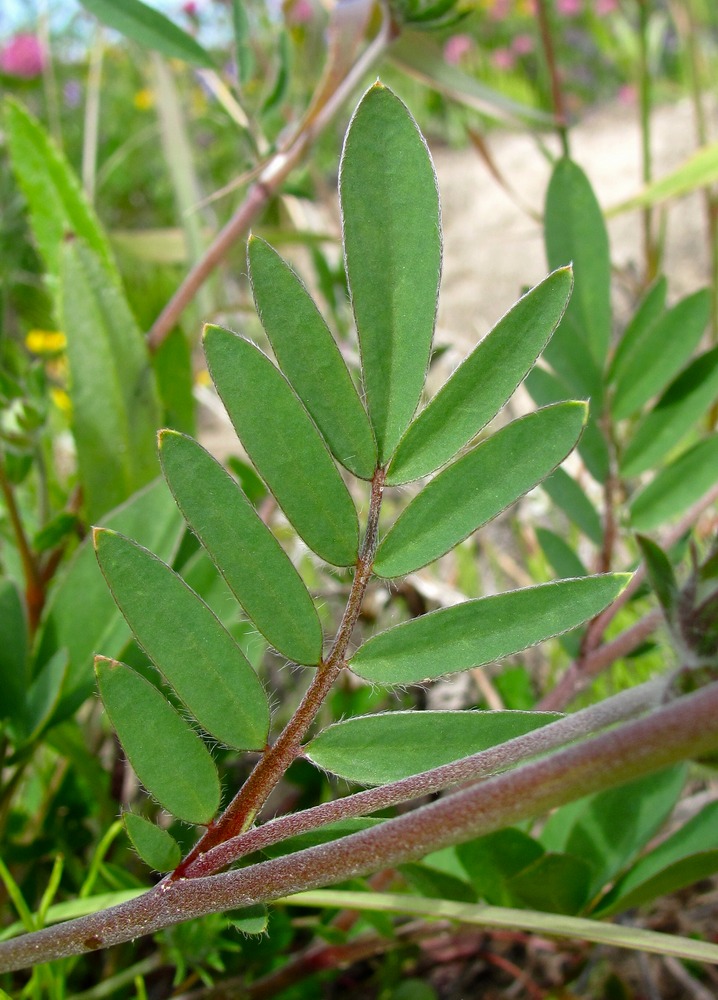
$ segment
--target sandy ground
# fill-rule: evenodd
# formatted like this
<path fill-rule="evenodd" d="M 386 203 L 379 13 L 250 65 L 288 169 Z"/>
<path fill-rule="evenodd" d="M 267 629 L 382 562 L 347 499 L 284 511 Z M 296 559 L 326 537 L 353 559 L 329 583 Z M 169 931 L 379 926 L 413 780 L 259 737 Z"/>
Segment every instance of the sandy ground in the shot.
<path fill-rule="evenodd" d="M 432 148 L 441 192 L 444 235 L 444 268 L 436 341 L 451 346 L 433 377 L 440 382 L 513 303 L 524 288 L 535 284 L 547 274 L 541 226 L 522 206 L 541 214 L 550 172 L 549 164 L 530 135 L 500 132 L 488 139 L 492 157 L 521 201 L 521 205 L 499 186 L 476 151 Z M 588 174 L 602 206 L 608 209 L 637 193 L 641 188 L 640 141 L 636 109 L 615 104 L 591 112 L 571 132 L 571 154 Z M 702 198 L 698 193 L 675 202 L 666 213 L 666 244 L 664 270 L 668 277 L 671 302 L 707 283 L 709 275 L 706 228 Z M 654 112 L 652 144 L 656 178 L 682 163 L 696 149 L 690 105 L 684 100 Z M 609 225 L 612 258 L 617 275 L 614 298 L 616 315 L 625 317 L 632 306 L 628 290 L 642 270 L 641 225 L 637 211 L 611 218 Z M 238 445 L 218 406 L 204 406 L 201 421 L 203 442 L 221 458 Z M 336 204 L 317 225 L 336 229 Z M 558 153 L 558 145 L 550 137 L 547 143 Z"/>

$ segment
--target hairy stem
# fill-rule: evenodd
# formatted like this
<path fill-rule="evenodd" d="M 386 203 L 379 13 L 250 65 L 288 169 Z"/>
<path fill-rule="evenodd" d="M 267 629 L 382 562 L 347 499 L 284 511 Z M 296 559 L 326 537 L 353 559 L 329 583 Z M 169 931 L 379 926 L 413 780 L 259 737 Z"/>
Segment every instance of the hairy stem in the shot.
<path fill-rule="evenodd" d="M 276 899 L 304 890 L 330 885 L 425 856 L 429 852 L 498 830 L 579 798 L 643 776 L 687 758 L 705 755 L 718 749 L 718 682 L 684 696 L 646 716 L 542 759 L 447 796 L 407 814 L 342 839 L 242 869 L 208 877 L 163 882 L 139 898 L 98 913 L 0 943 L 0 972 L 24 968 L 30 965 L 117 944 L 199 916 Z"/>
<path fill-rule="evenodd" d="M 245 783 L 217 822 L 209 828 L 194 848 L 173 873 L 173 879 L 187 877 L 194 860 L 213 847 L 247 830 L 289 766 L 301 754 L 301 742 L 314 721 L 324 701 L 346 663 L 345 657 L 352 633 L 358 619 L 367 585 L 370 580 L 377 542 L 378 522 L 384 487 L 385 471 L 378 468 L 372 481 L 370 502 L 365 535 L 357 561 L 353 582 L 342 620 L 330 653 L 319 665 L 314 677 L 299 706 L 273 745 L 267 749 Z"/>

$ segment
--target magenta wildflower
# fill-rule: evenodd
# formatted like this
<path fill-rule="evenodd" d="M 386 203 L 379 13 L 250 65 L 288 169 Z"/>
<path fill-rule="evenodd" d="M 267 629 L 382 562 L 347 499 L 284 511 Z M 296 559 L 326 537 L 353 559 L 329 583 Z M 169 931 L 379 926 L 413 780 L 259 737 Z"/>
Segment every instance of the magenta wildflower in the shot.
<path fill-rule="evenodd" d="M 7 42 L 0 50 L 0 72 L 25 79 L 32 79 L 42 74 L 46 61 L 44 49 L 38 37 L 29 33 L 19 33 Z"/>
<path fill-rule="evenodd" d="M 443 50 L 444 60 L 451 65 L 457 65 L 470 52 L 473 47 L 473 39 L 469 36 L 465 34 L 458 34 L 450 37 L 446 42 Z"/>

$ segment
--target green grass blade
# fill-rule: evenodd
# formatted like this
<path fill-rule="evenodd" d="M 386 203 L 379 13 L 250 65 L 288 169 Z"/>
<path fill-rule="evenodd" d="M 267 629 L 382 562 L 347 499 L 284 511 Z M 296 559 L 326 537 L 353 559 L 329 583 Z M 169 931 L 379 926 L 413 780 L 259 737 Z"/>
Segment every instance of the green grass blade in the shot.
<path fill-rule="evenodd" d="M 144 340 L 121 290 L 107 275 L 100 261 L 89 249 L 76 241 L 66 244 L 62 255 L 60 319 L 67 336 L 67 354 L 70 369 L 73 431 L 77 447 L 80 473 L 90 520 L 94 522 L 158 475 L 155 438 L 160 419 L 159 399 Z"/>
<path fill-rule="evenodd" d="M 393 485 L 404 483 L 431 473 L 448 461 L 495 416 L 527 374 L 544 348 L 562 316 L 571 293 L 572 275 L 570 268 L 563 268 L 553 273 L 519 300 L 452 375 L 437 394 L 413 421 L 400 443 L 388 470 L 387 483 Z"/>
<path fill-rule="evenodd" d="M 204 346 L 210 372 L 236 431 L 252 461 L 287 517 L 309 548 L 330 564 L 347 567 L 356 561 L 358 549 L 358 522 L 355 508 L 347 489 L 312 420 L 283 375 L 256 346 L 227 330 L 214 326 L 206 326 Z"/>
<path fill-rule="evenodd" d="M 209 54 L 189 35 L 163 14 L 139 0 L 80 0 L 83 7 L 95 16 L 104 24 L 143 46 L 161 53 L 169 58 L 177 58 L 201 67 L 213 67 L 213 62 Z"/>
<path fill-rule="evenodd" d="M 193 716 L 208 733 L 226 745 L 243 750 L 259 750 L 265 746 L 269 725 L 269 709 L 266 695 L 257 675 L 237 644 L 203 601 L 164 563 L 147 550 L 121 535 L 105 529 L 95 529 L 94 540 L 98 561 L 114 598 L 141 646 Z"/>
<path fill-rule="evenodd" d="M 158 872 L 166 872 L 174 870 L 181 860 L 181 852 L 178 844 L 169 832 L 139 815 L 127 812 L 122 817 L 127 834 L 139 856 L 149 867 Z"/>
<path fill-rule="evenodd" d="M 322 651 L 322 629 L 313 601 L 296 569 L 270 530 L 264 523 L 232 477 L 194 440 L 171 431 L 163 431 L 160 436 L 160 459 L 171 490 L 190 527 L 201 541 L 237 599 L 257 628 L 280 653 L 300 664 L 315 665 L 320 662 Z"/>
<path fill-rule="evenodd" d="M 325 729 L 305 747 L 305 754 L 318 766 L 348 780 L 370 785 L 377 785 L 398 780 L 474 754 L 554 721 L 561 716 L 551 713 L 512 711 L 409 711 L 363 716 L 336 723 Z"/>
<path fill-rule="evenodd" d="M 645 532 L 654 530 L 682 514 L 718 481 L 718 434 L 713 433 L 680 455 L 677 459 L 658 471 L 655 477 L 641 490 L 632 497 L 630 504 L 631 527 L 635 530 Z"/>
<path fill-rule="evenodd" d="M 711 299 L 708 290 L 702 290 L 684 298 L 654 322 L 626 355 L 617 374 L 611 410 L 614 419 L 622 419 L 630 416 L 642 408 L 649 399 L 662 391 L 670 380 L 689 359 L 700 341 L 710 318 Z"/>
<path fill-rule="evenodd" d="M 535 486 L 561 463 L 576 444 L 587 417 L 588 405 L 580 402 L 566 402 L 552 405 L 514 421 L 481 443 L 444 470 L 423 489 L 402 513 L 379 546 L 374 565 L 377 575 L 389 578 L 407 574 L 438 558 L 480 526 L 486 523 Z"/>
<path fill-rule="evenodd" d="M 340 168 L 340 189 L 347 274 L 360 343 L 367 402 L 382 465 L 390 459 L 417 406 L 426 377 L 435 321 L 441 266 L 441 235 L 437 182 L 426 143 L 409 111 L 392 92 L 378 82 L 366 93 L 355 112 L 347 132 Z"/>
<path fill-rule="evenodd" d="M 340 352 L 323 318 L 308 291 L 297 274 L 264 240 L 251 236 L 248 244 L 247 253 L 249 273 L 256 308 L 281 369 L 311 415 L 335 458 L 359 478 L 372 479 L 377 463 L 376 447 L 368 417 Z"/>
<path fill-rule="evenodd" d="M 99 691 L 107 713 L 133 769 L 149 793 L 166 809 L 178 818 L 190 823 L 208 824 L 217 811 L 220 800 L 220 786 L 217 770 L 207 748 L 187 722 L 173 709 L 159 690 L 125 664 L 102 657 L 96 657 L 95 666 Z"/>
<path fill-rule="evenodd" d="M 718 347 L 700 355 L 681 372 L 666 390 L 653 408 L 638 424 L 620 462 L 621 473 L 628 477 L 638 475 L 656 466 L 666 455 L 693 427 L 718 396 Z"/>
<path fill-rule="evenodd" d="M 560 330 L 550 346 L 547 356 L 553 365 L 554 353 L 572 351 L 570 340 L 577 338 L 586 343 L 599 372 L 603 366 L 609 347 L 611 335 L 611 312 L 610 293 L 611 269 L 607 231 L 601 209 L 587 177 L 580 167 L 567 158 L 561 158 L 554 168 L 546 198 L 545 233 L 546 251 L 550 267 L 555 268 L 573 262 L 575 283 L 573 293 Z"/>
<path fill-rule="evenodd" d="M 631 576 L 619 573 L 550 583 L 472 601 L 433 612 L 396 626 L 373 637 L 358 649 L 349 663 L 353 671 L 368 680 L 387 685 L 416 683 L 497 660 L 569 630 L 599 613 L 619 595 Z"/>

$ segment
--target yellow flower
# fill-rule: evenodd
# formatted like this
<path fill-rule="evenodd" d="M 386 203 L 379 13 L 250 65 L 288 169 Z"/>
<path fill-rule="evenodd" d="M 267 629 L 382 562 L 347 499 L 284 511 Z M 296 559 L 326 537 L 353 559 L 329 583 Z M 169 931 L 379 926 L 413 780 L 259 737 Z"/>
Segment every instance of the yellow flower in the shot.
<path fill-rule="evenodd" d="M 44 355 L 56 354 L 62 351 L 66 348 L 66 338 L 64 333 L 60 331 L 50 331 L 37 329 L 33 329 L 28 332 L 25 339 L 26 346 L 32 353 Z"/>
<path fill-rule="evenodd" d="M 65 390 L 55 387 L 53 387 L 50 391 L 51 398 L 56 407 L 65 415 L 69 415 L 72 409 L 72 404 L 69 395 Z"/>
<path fill-rule="evenodd" d="M 207 369 L 203 368 L 196 372 L 194 379 L 195 383 L 200 386 L 210 386 L 212 382 L 211 378 Z"/>
<path fill-rule="evenodd" d="M 133 101 L 135 108 L 141 111 L 146 111 L 152 108 L 154 104 L 154 96 L 152 90 L 148 88 L 144 88 L 139 90 L 134 94 Z"/>

